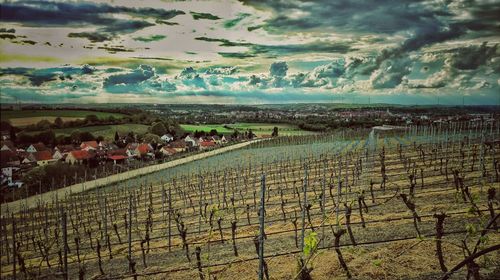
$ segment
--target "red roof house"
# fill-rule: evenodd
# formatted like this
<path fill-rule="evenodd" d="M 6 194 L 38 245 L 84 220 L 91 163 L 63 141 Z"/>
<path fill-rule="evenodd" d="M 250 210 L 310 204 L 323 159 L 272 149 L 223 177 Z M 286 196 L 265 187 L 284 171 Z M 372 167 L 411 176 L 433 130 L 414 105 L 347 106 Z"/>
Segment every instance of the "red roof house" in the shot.
<path fill-rule="evenodd" d="M 84 141 L 86 142 L 82 142 L 80 146 L 82 150 L 93 150 L 97 149 L 99 145 L 98 144 L 96 141 Z"/>
<path fill-rule="evenodd" d="M 213 148 L 217 146 L 215 142 L 213 141 L 203 141 L 199 143 L 200 145 L 200 149 L 208 149 Z"/>
<path fill-rule="evenodd" d="M 66 157 L 65 161 L 70 164 L 81 163 L 88 159 L 92 158 L 92 154 L 91 154 L 86 150 L 73 150 L 75 151 L 71 151 Z"/>
<path fill-rule="evenodd" d="M 51 151 L 47 150 L 43 150 L 45 151 L 40 151 L 33 153 L 33 155 L 36 161 L 37 165 L 42 166 L 55 161 L 57 160 L 52 157 L 52 155 Z"/>

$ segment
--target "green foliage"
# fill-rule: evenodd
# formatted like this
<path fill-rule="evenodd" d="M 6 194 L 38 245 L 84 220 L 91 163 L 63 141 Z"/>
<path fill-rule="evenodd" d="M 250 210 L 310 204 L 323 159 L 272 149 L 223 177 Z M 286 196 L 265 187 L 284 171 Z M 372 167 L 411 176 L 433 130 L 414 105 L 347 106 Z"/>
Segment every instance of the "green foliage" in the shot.
<path fill-rule="evenodd" d="M 485 235 L 486 236 L 481 236 L 479 239 L 479 241 L 481 245 L 485 244 L 489 241 L 489 237 Z"/>
<path fill-rule="evenodd" d="M 96 115 L 92 114 L 91 115 L 87 115 L 85 118 L 85 122 L 88 124 L 98 123 L 99 122 L 99 118 Z"/>
<path fill-rule="evenodd" d="M 161 140 L 159 136 L 155 134 L 150 133 L 146 133 L 143 138 L 143 141 L 147 143 L 160 143 Z"/>
<path fill-rule="evenodd" d="M 372 261 L 372 264 L 377 267 L 380 267 L 382 264 L 382 260 L 378 259 L 376 259 Z"/>
<path fill-rule="evenodd" d="M 272 137 L 277 137 L 279 133 L 278 127 L 274 126 L 276 127 L 273 128 Z"/>
<path fill-rule="evenodd" d="M 466 224 L 466 230 L 469 234 L 473 234 L 478 231 L 477 230 L 477 229 L 475 225 L 473 224 L 468 224 L 470 223 Z"/>
<path fill-rule="evenodd" d="M 57 117 L 54 121 L 54 125 L 58 128 L 62 128 L 64 124 L 64 122 L 61 117 Z"/>
<path fill-rule="evenodd" d="M 319 242 L 318 235 L 316 232 L 309 232 L 304 238 L 304 245 L 303 252 L 306 258 L 313 254 L 316 250 Z"/>
<path fill-rule="evenodd" d="M 153 123 L 153 125 L 151 127 L 151 133 L 155 134 L 159 136 L 161 136 L 167 133 L 167 130 L 165 126 L 162 122 L 155 122 L 157 123 Z"/>

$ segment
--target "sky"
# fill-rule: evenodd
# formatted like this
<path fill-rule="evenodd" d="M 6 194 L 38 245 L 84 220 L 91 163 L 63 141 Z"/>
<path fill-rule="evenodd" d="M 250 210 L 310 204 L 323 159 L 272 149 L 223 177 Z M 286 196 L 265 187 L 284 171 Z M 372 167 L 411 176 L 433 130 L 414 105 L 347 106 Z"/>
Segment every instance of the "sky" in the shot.
<path fill-rule="evenodd" d="M 11 1 L 0 1 L 0 102 L 5 103 L 213 103 L 244 104 L 326 102 L 416 104 L 500 104 L 500 0 L 427 0 L 423 1 L 393 0 L 344 0 L 206 1 L 117 0 L 109 1 Z"/>

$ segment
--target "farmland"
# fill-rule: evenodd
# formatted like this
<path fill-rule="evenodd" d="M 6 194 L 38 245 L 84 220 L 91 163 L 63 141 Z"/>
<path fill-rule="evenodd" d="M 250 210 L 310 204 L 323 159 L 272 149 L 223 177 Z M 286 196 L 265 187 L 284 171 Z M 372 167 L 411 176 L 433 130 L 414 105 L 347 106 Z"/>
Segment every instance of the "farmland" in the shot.
<path fill-rule="evenodd" d="M 234 132 L 234 130 L 238 130 L 239 132 L 243 132 L 250 129 L 255 134 L 258 136 L 267 135 L 271 135 L 274 127 L 278 127 L 280 135 L 304 135 L 313 134 L 313 132 L 303 130 L 298 127 L 299 126 L 288 124 L 262 123 L 236 123 L 232 124 L 201 124 L 197 125 L 187 124 L 181 124 L 181 126 L 185 131 L 190 132 L 200 131 L 209 132 L 213 129 L 217 130 L 217 132 L 226 134 L 230 134 Z"/>
<path fill-rule="evenodd" d="M 493 278 L 498 274 L 500 237 L 493 224 L 498 215 L 499 165 L 500 149 L 490 141 L 500 136 L 497 126 L 474 127 L 459 123 L 446 127 L 414 127 L 404 132 L 368 133 L 364 131 L 282 138 L 262 141 L 250 148 L 231 152 L 138 178 L 113 186 L 77 194 L 67 194 L 42 203 L 36 208 L 2 216 L 1 254 L 2 278 L 10 278 L 15 269 L 18 278 L 41 277 L 50 278 L 61 277 L 66 270 L 70 278 L 117 279 L 137 277 L 144 279 L 258 279 L 256 271 L 260 269 L 272 279 L 345 279 L 438 279 L 469 255 L 490 250 L 466 266 L 478 268 L 481 276 Z M 451 279 L 464 279 L 468 270 L 461 266 Z"/>
<path fill-rule="evenodd" d="M 1 119 L 4 120 L 9 121 L 13 126 L 22 127 L 37 123 L 42 120 L 47 120 L 53 122 L 57 117 L 61 117 L 62 121 L 66 121 L 80 119 L 84 119 L 88 115 L 95 115 L 99 118 L 104 119 L 112 116 L 116 118 L 120 118 L 124 116 L 123 114 L 115 113 L 80 110 L 19 110 L 15 111 L 1 110 Z"/>
<path fill-rule="evenodd" d="M 53 130 L 56 135 L 71 135 L 71 133 L 77 130 L 80 132 L 89 132 L 96 136 L 102 136 L 108 140 L 112 140 L 116 131 L 123 136 L 131 131 L 138 134 L 146 133 L 149 126 L 141 124 L 119 124 L 117 125 L 105 125 L 91 126 L 75 128 L 71 128 L 53 129 Z M 35 134 L 39 132 L 37 131 L 33 132 L 29 132 L 28 134 Z"/>

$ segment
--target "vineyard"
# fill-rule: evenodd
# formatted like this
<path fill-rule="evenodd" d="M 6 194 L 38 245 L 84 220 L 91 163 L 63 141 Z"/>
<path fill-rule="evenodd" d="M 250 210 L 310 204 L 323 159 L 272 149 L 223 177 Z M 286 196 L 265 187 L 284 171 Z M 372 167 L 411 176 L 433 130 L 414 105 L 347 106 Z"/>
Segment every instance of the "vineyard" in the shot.
<path fill-rule="evenodd" d="M 370 131 L 342 131 L 332 135 L 312 135 L 281 137 L 252 144 L 249 148 L 210 158 L 171 170 L 159 172 L 113 186 L 43 201 L 34 209 L 24 209 L 16 214 L 3 209 L 1 223 L 1 279 L 233 279 L 465 279 L 498 279 L 500 275 L 500 237 L 498 230 L 500 171 L 500 128 L 497 123 L 451 123 L 431 126 L 374 129 Z"/>

